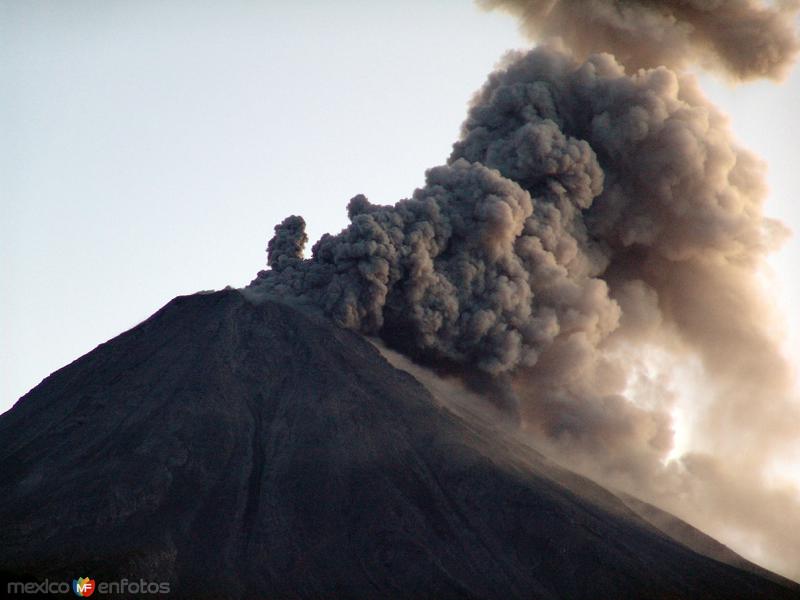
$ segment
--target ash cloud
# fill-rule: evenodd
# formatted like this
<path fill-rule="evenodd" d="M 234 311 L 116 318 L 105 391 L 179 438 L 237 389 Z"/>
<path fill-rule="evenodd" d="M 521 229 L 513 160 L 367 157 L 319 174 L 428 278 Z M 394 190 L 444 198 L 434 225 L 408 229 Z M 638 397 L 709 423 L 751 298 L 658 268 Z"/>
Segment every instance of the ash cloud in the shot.
<path fill-rule="evenodd" d="M 786 74 L 798 50 L 798 41 L 793 22 L 797 12 L 797 1 L 765 4 L 760 0 L 478 0 L 485 8 L 505 10 L 519 18 L 523 31 L 538 40 L 560 38 L 581 59 L 597 52 L 610 52 L 623 64 L 632 69 L 665 66 L 679 68 L 696 63 L 740 80 L 768 77 L 779 80 Z"/>
<path fill-rule="evenodd" d="M 760 37 L 778 12 L 751 2 L 593 2 L 586 5 L 621 19 L 607 40 L 600 35 L 586 48 L 571 38 L 581 32 L 565 12 L 574 2 L 551 2 L 544 18 L 533 10 L 545 3 L 491 3 L 527 7 L 526 19 L 538 17 L 537 26 L 561 33 L 572 52 L 556 44 L 508 54 L 475 97 L 448 161 L 426 172 L 426 184 L 395 204 L 378 206 L 359 194 L 347 204 L 350 223 L 341 233 L 324 235 L 304 260 L 305 222 L 294 215 L 276 227 L 268 248 L 269 269 L 258 274 L 249 291 L 318 306 L 339 325 L 381 338 L 386 345 L 443 374 L 454 376 L 498 406 L 559 459 L 606 484 L 649 500 L 723 540 L 747 540 L 740 550 L 757 545 L 770 566 L 796 578 L 800 573 L 785 557 L 800 556 L 800 541 L 785 532 L 800 530 L 800 501 L 796 491 L 775 488 L 766 477 L 774 459 L 798 448 L 793 429 L 800 420 L 792 370 L 780 352 L 779 318 L 762 290 L 757 276 L 766 256 L 787 235 L 781 224 L 764 216 L 765 165 L 735 142 L 725 117 L 705 99 L 693 77 L 663 66 L 633 71 L 629 67 L 668 63 L 678 67 L 691 59 L 727 70 L 737 77 L 775 76 L 794 54 L 794 35 L 767 59 L 726 51 L 718 38 L 690 36 L 703 22 L 705 8 L 716 7 L 722 20 L 736 17 L 757 55 Z M 708 393 L 692 410 L 691 448 L 683 457 L 667 462 L 674 445 L 672 413 L 681 402 L 671 372 L 691 360 L 699 363 Z M 671 15 L 686 37 L 674 40 L 657 59 L 638 50 L 638 35 Z M 622 62 L 610 54 L 583 55 L 597 48 L 622 53 Z"/>
<path fill-rule="evenodd" d="M 761 214 L 765 190 L 761 162 L 733 142 L 724 117 L 702 97 L 693 80 L 661 67 L 630 75 L 609 55 L 595 55 L 583 64 L 550 47 L 510 55 L 477 95 L 449 161 L 426 172 L 426 185 L 392 206 L 375 205 L 359 194 L 348 203 L 349 226 L 337 235 L 326 234 L 313 246 L 311 259 L 300 260 L 305 235 L 303 219 L 291 216 L 278 226 L 268 248 L 271 270 L 260 273 L 251 286 L 266 293 L 303 298 L 320 306 L 340 325 L 376 335 L 424 360 L 476 368 L 492 376 L 532 371 L 547 352 L 549 378 L 575 381 L 574 373 L 558 379 L 559 365 L 586 365 L 611 338 L 625 338 L 658 320 L 660 329 L 672 327 L 697 346 L 715 346 L 722 335 L 738 347 L 767 345 L 750 324 L 737 333 L 736 324 L 757 296 L 750 277 L 780 236 L 782 227 Z M 714 293 L 732 297 L 727 303 L 703 297 Z"/>

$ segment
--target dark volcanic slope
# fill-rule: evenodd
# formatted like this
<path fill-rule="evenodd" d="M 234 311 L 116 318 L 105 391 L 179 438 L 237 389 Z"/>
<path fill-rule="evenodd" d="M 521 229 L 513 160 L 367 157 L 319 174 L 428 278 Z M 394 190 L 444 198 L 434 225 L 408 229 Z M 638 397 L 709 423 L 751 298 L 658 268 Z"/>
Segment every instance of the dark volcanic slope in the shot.
<path fill-rule="evenodd" d="M 0 418 L 0 567 L 7 579 L 27 575 L 67 579 L 88 574 L 99 582 L 122 578 L 171 581 L 174 597 L 309 598 L 329 597 L 632 598 L 777 599 L 798 597 L 799 592 L 692 552 L 645 523 L 612 495 L 582 479 L 529 468 L 507 447 L 435 405 L 426 390 L 408 375 L 391 367 L 366 340 L 280 303 L 252 304 L 235 290 L 177 298 L 150 319 L 52 375 Z"/>

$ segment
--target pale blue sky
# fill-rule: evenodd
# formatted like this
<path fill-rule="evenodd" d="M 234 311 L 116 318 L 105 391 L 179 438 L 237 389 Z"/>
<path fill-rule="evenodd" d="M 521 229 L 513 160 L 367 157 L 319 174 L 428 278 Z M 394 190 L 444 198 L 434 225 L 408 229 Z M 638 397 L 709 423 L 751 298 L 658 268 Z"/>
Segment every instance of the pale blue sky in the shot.
<path fill-rule="evenodd" d="M 378 203 L 394 202 L 422 183 L 424 170 L 445 160 L 466 111 L 466 103 L 505 50 L 526 45 L 511 17 L 480 12 L 469 0 L 386 2 L 148 1 L 0 0 L 0 249 L 2 280 L 0 308 L 0 412 L 51 372 L 150 315 L 175 295 L 245 283 L 265 264 L 264 248 L 275 223 L 292 212 L 305 216 L 312 240 L 344 225 L 348 198 L 362 192 Z M 740 138 L 770 162 L 770 181 L 774 192 L 769 211 L 800 231 L 800 168 L 795 166 L 800 128 L 800 79 L 795 72 L 787 85 L 755 84 L 733 90 L 707 80 L 708 93 L 731 115 Z M 792 241 L 774 262 L 779 270 L 775 289 L 786 288 L 781 301 L 798 311 L 798 241 Z M 786 330 L 797 332 L 800 322 L 793 316 Z"/>

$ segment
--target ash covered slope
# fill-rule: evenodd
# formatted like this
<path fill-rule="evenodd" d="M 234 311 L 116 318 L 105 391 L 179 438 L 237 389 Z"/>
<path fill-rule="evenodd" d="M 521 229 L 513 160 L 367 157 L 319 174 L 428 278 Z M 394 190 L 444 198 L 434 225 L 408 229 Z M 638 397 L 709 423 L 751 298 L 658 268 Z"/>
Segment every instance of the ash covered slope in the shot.
<path fill-rule="evenodd" d="M 588 481 L 549 466 L 546 461 L 439 408 L 416 379 L 390 366 L 364 338 L 297 309 L 270 300 L 256 306 L 234 290 L 176 298 L 153 317 L 50 376 L 0 419 L 0 568 L 7 579 L 29 575 L 67 579 L 86 574 L 101 582 L 122 578 L 172 582 L 173 597 L 307 598 L 311 597 L 652 598 L 797 598 L 797 591 L 694 553 L 649 526 L 611 494 Z"/>

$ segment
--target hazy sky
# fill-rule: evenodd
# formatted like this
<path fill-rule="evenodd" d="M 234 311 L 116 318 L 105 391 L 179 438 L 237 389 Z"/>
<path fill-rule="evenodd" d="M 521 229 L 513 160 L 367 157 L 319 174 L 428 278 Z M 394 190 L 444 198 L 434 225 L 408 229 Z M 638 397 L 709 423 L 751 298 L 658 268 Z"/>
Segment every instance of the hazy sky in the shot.
<path fill-rule="evenodd" d="M 266 263 L 265 247 L 273 226 L 289 213 L 304 215 L 312 239 L 345 226 L 347 199 L 360 192 L 379 204 L 397 201 L 423 182 L 424 169 L 445 161 L 471 96 L 506 49 L 527 46 L 510 16 L 483 13 L 468 0 L 440 2 L 307 2 L 291 4 L 252 0 L 209 2 L 0 0 L 0 250 L 2 274 L 0 317 L 0 410 L 4 410 L 46 375 L 147 317 L 175 295 L 245 283 Z M 704 76 L 704 89 L 730 116 L 739 138 L 768 162 L 772 195 L 767 211 L 800 232 L 800 168 L 795 165 L 800 131 L 800 77 L 795 70 L 787 84 L 755 83 L 733 89 Z M 794 237 L 775 258 L 771 289 L 787 311 L 787 335 L 800 357 L 800 242 Z"/>

